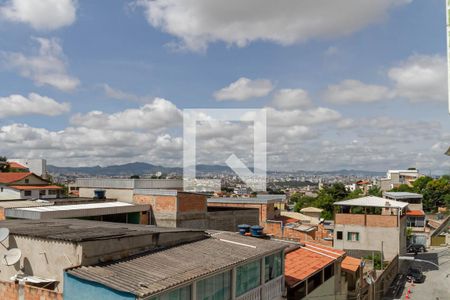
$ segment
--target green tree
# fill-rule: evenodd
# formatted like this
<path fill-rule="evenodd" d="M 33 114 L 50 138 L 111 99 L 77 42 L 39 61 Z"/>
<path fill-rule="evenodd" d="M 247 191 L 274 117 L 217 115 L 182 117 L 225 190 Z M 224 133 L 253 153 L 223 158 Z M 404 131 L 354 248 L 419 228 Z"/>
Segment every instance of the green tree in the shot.
<path fill-rule="evenodd" d="M 355 189 L 355 190 L 349 193 L 345 198 L 346 199 L 353 199 L 358 198 L 362 196 L 363 196 L 363 191 L 360 189 Z"/>
<path fill-rule="evenodd" d="M 445 176 L 440 178 L 429 181 L 423 191 L 423 203 L 424 209 L 430 211 L 434 211 L 439 206 L 447 205 L 447 200 L 450 198 L 446 195 L 450 195 L 450 182 Z"/>
<path fill-rule="evenodd" d="M 401 184 L 401 185 L 390 190 L 392 192 L 414 192 L 413 188 L 409 186 L 406 184 Z"/>
<path fill-rule="evenodd" d="M 0 156 L 0 172 L 9 172 L 10 170 L 10 166 L 7 162 L 7 158 L 4 156 Z"/>
<path fill-rule="evenodd" d="M 368 194 L 369 195 L 371 196 L 382 197 L 382 192 L 379 186 L 378 186 L 375 185 L 370 188 L 369 187 Z"/>
<path fill-rule="evenodd" d="M 428 176 L 423 176 L 418 178 L 413 182 L 413 191 L 416 193 L 423 194 L 425 190 L 428 183 L 434 180 L 432 178 Z"/>

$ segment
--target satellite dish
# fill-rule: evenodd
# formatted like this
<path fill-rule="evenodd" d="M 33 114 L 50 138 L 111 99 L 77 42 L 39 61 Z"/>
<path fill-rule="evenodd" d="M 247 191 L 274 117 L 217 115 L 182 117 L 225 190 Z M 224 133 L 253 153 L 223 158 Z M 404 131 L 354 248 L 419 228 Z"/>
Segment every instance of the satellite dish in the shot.
<path fill-rule="evenodd" d="M 7 228 L 0 228 L 0 242 L 2 242 L 8 238 L 9 234 L 9 229 Z"/>
<path fill-rule="evenodd" d="M 20 259 L 22 254 L 20 249 L 16 248 L 12 248 L 6 252 L 1 260 L 2 264 L 9 266 L 16 264 Z"/>

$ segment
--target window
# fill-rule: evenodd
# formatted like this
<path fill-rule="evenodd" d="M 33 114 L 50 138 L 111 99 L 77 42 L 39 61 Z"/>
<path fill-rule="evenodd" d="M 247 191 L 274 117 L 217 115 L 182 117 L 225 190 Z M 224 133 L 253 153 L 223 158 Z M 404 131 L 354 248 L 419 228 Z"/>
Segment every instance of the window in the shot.
<path fill-rule="evenodd" d="M 259 286 L 261 282 L 260 274 L 261 268 L 260 261 L 255 261 L 242 266 L 237 267 L 236 282 L 236 296 L 239 296 Z"/>
<path fill-rule="evenodd" d="M 28 184 L 29 183 L 29 179 L 25 179 L 25 183 Z"/>
<path fill-rule="evenodd" d="M 336 235 L 337 240 L 342 240 L 343 238 L 343 232 L 342 231 L 338 231 L 337 230 Z"/>
<path fill-rule="evenodd" d="M 347 235 L 347 240 L 350 241 L 359 241 L 359 233 L 357 232 L 348 232 Z"/>
<path fill-rule="evenodd" d="M 197 297 L 196 295 L 197 300 L 227 300 L 231 299 L 231 270 L 206 279 L 197 282 Z"/>
<path fill-rule="evenodd" d="M 267 282 L 276 278 L 282 275 L 282 252 L 265 257 L 265 282 Z"/>
<path fill-rule="evenodd" d="M 58 190 L 48 190 L 48 195 L 57 195 L 58 194 Z"/>
<path fill-rule="evenodd" d="M 166 293 L 164 293 L 158 296 L 151 298 L 151 300 L 190 300 L 191 298 L 191 288 L 190 286 L 186 286 Z"/>
<path fill-rule="evenodd" d="M 307 279 L 308 290 L 308 294 L 312 292 L 315 289 L 322 284 L 322 271 L 319 272 Z"/>
<path fill-rule="evenodd" d="M 24 192 L 24 196 L 31 196 L 32 195 L 31 191 L 27 190 L 25 191 Z"/>
<path fill-rule="evenodd" d="M 40 196 L 45 196 L 46 194 L 46 190 L 40 190 L 39 193 Z"/>
<path fill-rule="evenodd" d="M 332 277 L 333 275 L 334 277 L 334 263 L 328 266 L 324 269 L 324 279 L 325 281 Z"/>
<path fill-rule="evenodd" d="M 4 190 L 3 186 L 1 189 L 0 187 L 0 192 L 3 192 Z"/>

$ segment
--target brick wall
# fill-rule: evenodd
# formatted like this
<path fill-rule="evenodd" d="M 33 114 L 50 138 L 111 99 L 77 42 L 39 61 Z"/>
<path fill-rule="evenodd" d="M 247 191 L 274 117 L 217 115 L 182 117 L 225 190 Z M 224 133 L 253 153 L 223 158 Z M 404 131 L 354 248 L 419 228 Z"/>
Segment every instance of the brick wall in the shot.
<path fill-rule="evenodd" d="M 365 226 L 365 215 L 361 214 L 336 214 L 335 217 L 335 222 L 336 224 L 353 225 L 358 225 Z"/>
<path fill-rule="evenodd" d="M 372 227 L 397 227 L 398 217 L 396 216 L 376 215 L 367 215 L 367 220 L 366 218 L 367 226 Z"/>
<path fill-rule="evenodd" d="M 312 241 L 316 240 L 316 231 L 306 232 L 302 232 L 285 226 L 283 230 L 281 228 L 281 223 L 276 222 L 272 222 L 268 221 L 270 222 L 265 222 L 264 227 L 264 233 L 272 235 L 276 238 L 282 239 L 286 239 L 298 242 Z"/>
<path fill-rule="evenodd" d="M 5 220 L 4 209 L 5 208 L 0 208 L 0 220 Z"/>
<path fill-rule="evenodd" d="M 178 193 L 178 211 L 181 212 L 206 212 L 207 210 L 207 199 L 206 195 L 197 194 L 189 193 Z"/>
<path fill-rule="evenodd" d="M 44 289 L 38 288 L 32 286 L 24 285 L 24 300 L 63 300 L 63 294 Z M 15 300 L 19 299 L 19 285 L 15 283 L 7 282 L 0 282 L 0 299 L 5 300 Z"/>

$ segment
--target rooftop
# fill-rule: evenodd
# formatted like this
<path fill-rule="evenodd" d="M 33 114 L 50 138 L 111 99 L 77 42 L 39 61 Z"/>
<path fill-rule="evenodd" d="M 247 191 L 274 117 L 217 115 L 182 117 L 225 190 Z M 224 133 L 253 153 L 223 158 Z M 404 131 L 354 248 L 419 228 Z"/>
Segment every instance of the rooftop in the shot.
<path fill-rule="evenodd" d="M 313 207 L 307 207 L 300 210 L 301 213 L 320 213 L 324 210 L 319 208 Z"/>
<path fill-rule="evenodd" d="M 8 220 L 0 221 L 0 227 L 5 227 L 9 229 L 11 234 L 21 236 L 51 240 L 55 240 L 73 242 L 78 242 L 114 239 L 126 237 L 144 236 L 149 235 L 163 233 L 196 232 L 204 232 L 201 230 L 174 228 L 164 228 L 151 226 L 128 224 L 92 221 L 72 219 L 58 219 L 54 220 Z"/>
<path fill-rule="evenodd" d="M 423 197 L 422 195 L 417 193 L 403 192 L 384 192 L 383 195 L 390 198 L 397 199 L 404 199 L 417 198 L 422 199 Z"/>
<path fill-rule="evenodd" d="M 335 202 L 334 205 L 347 206 L 351 206 L 372 207 L 385 207 L 400 208 L 402 209 L 408 206 L 408 203 L 383 198 L 374 196 L 365 196 L 367 197 L 363 197 L 354 199 Z"/>
<path fill-rule="evenodd" d="M 0 183 L 6 184 L 8 183 L 12 183 L 23 179 L 32 174 L 33 173 L 27 172 L 4 172 L 0 173 Z"/>
<path fill-rule="evenodd" d="M 24 219 L 32 219 L 36 220 L 43 219 L 70 218 L 94 216 L 118 214 L 146 211 L 150 210 L 150 205 L 140 204 L 134 204 L 123 202 L 115 202 L 87 203 L 83 204 L 63 205 L 35 207 L 21 208 L 13 208 L 5 210 L 5 216 L 8 217 Z"/>
<path fill-rule="evenodd" d="M 98 283 L 119 291 L 131 293 L 139 297 L 146 297 L 183 284 L 208 274 L 226 270 L 237 264 L 283 250 L 287 246 L 283 243 L 241 236 L 234 233 L 216 232 L 211 234 L 210 238 L 131 258 L 124 260 L 94 266 L 80 267 L 67 271 L 71 275 L 86 280 Z"/>
<path fill-rule="evenodd" d="M 266 204 L 282 202 L 286 198 L 285 195 L 260 195 L 258 196 L 245 198 L 247 197 L 216 197 L 208 198 L 208 203 L 221 203 L 244 204 Z"/>
<path fill-rule="evenodd" d="M 406 215 L 409 216 L 425 216 L 425 214 L 423 210 L 411 210 L 407 212 Z"/>
<path fill-rule="evenodd" d="M 286 254 L 285 265 L 285 270 L 286 284 L 292 287 L 303 281 L 309 277 L 345 255 L 345 251 L 337 250 L 332 248 L 310 243 L 307 243 L 303 246 Z"/>
<path fill-rule="evenodd" d="M 4 201 L 0 200 L 0 208 L 18 208 L 33 207 L 46 206 L 53 205 L 53 203 L 48 201 L 36 200 L 38 201 L 24 200 L 10 200 Z"/>
<path fill-rule="evenodd" d="M 350 256 L 346 256 L 343 260 L 341 264 L 341 268 L 348 271 L 352 272 L 356 272 L 361 265 L 362 261 L 361 259 L 355 258 Z"/>

